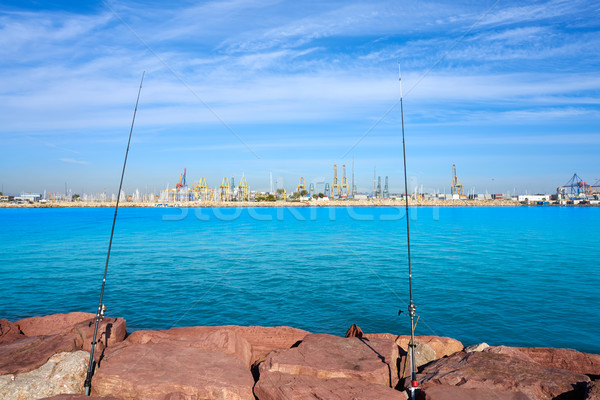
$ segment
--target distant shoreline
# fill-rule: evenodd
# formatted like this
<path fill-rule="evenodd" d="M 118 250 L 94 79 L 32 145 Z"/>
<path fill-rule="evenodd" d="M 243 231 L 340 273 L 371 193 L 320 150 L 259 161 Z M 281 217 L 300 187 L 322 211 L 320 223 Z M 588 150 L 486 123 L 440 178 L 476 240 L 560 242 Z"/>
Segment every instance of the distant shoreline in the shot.
<path fill-rule="evenodd" d="M 160 203 L 123 202 L 118 205 L 124 208 L 232 208 L 289 207 L 404 207 L 404 200 L 331 200 L 327 201 L 290 201 L 232 202 L 194 202 Z M 597 204 L 558 204 L 536 205 L 523 204 L 517 201 L 507 200 L 412 200 L 408 201 L 410 207 L 525 207 L 529 206 L 540 207 L 557 207 L 561 206 L 570 207 L 597 207 Z M 17 204 L 0 203 L 0 208 L 115 208 L 115 202 L 54 202 L 50 203 Z"/>

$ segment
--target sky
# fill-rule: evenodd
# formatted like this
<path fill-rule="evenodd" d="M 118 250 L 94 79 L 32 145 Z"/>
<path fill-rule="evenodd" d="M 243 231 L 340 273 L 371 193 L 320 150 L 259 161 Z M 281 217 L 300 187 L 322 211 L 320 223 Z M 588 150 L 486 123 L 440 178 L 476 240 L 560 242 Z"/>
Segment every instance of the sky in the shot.
<path fill-rule="evenodd" d="M 186 167 L 188 185 L 205 177 L 210 187 L 219 185 L 224 177 L 246 177 L 251 190 L 270 190 L 270 175 L 276 185 L 292 191 L 302 176 L 320 192 L 337 164 L 339 180 L 345 164 L 350 184 L 353 164 L 357 191 L 373 191 L 373 176 L 389 177 L 390 192 L 403 192 L 402 129 L 400 95 L 402 90 L 409 191 L 449 192 L 453 163 L 467 193 L 552 193 L 576 173 L 592 185 L 600 176 L 600 4 L 594 1 L 568 0 L 533 1 L 473 0 L 439 1 L 288 1 L 266 0 L 185 1 L 58 1 L 8 0 L 0 4 L 0 183 L 5 193 L 44 192 L 100 193 L 117 191 L 140 80 L 145 71 L 124 182 L 125 191 L 151 192 L 174 186 Z"/>

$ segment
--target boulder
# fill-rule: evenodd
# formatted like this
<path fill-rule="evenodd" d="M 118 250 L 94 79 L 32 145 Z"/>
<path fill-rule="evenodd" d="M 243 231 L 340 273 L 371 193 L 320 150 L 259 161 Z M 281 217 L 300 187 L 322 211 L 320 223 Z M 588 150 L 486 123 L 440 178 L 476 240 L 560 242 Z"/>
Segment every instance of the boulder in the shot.
<path fill-rule="evenodd" d="M 303 339 L 309 332 L 299 329 L 288 327 L 271 327 L 249 326 L 250 327 L 227 325 L 229 326 L 211 326 L 189 327 L 175 328 L 165 331 L 135 331 L 127 340 L 143 340 L 131 337 L 135 335 L 157 336 L 173 338 L 177 337 L 177 340 L 190 341 L 194 341 L 198 337 L 217 330 L 228 330 L 234 332 L 249 343 L 251 351 L 250 361 L 250 365 L 263 360 L 272 350 L 288 349 Z"/>
<path fill-rule="evenodd" d="M 480 400 L 484 399 L 503 400 L 530 400 L 530 398 L 521 392 L 513 392 L 500 390 L 496 390 L 488 388 L 465 388 L 461 386 L 439 385 L 436 385 L 421 389 L 417 396 L 417 400 Z"/>
<path fill-rule="evenodd" d="M 272 351 L 282 349 L 288 349 L 302 341 L 310 332 L 300 329 L 285 326 L 275 327 L 270 327 L 250 326 L 246 327 L 240 326 L 224 326 L 220 328 L 226 328 L 231 329 L 249 342 L 252 349 L 252 357 L 251 361 L 253 364 L 264 359 Z"/>
<path fill-rule="evenodd" d="M 297 347 L 270 353 L 259 366 L 260 379 L 271 373 L 278 373 L 292 375 L 303 375 L 310 376 L 323 380 L 338 378 L 352 379 L 390 387 L 395 387 L 398 382 L 397 364 L 399 356 L 398 349 L 393 340 L 377 339 L 344 338 L 323 334 L 308 334 Z"/>
<path fill-rule="evenodd" d="M 83 393 L 83 389 L 89 358 L 89 353 L 82 351 L 66 352 L 53 355 L 47 362 L 37 369 L 27 372 L 0 376 L 0 398 L 17 400 L 36 399 L 47 397 L 63 393 Z"/>
<path fill-rule="evenodd" d="M 127 334 L 126 321 L 122 318 L 111 318 L 107 317 L 98 323 L 97 341 L 96 354 L 100 354 L 105 347 L 111 346 L 123 341 Z M 77 333 L 81 338 L 83 345 L 83 350 L 87 351 L 91 351 L 91 343 L 93 339 L 95 324 L 95 316 L 94 318 L 82 321 L 71 327 L 71 332 Z"/>
<path fill-rule="evenodd" d="M 461 342 L 453 338 L 436 336 L 415 336 L 415 341 L 427 345 L 433 349 L 435 353 L 435 359 L 437 359 L 454 354 L 455 353 L 463 350 L 464 346 Z M 387 333 L 381 333 L 377 334 L 366 334 L 365 337 L 370 338 L 384 338 L 388 339 L 393 338 L 401 349 L 405 352 L 408 352 L 408 346 L 411 337 L 408 335 L 400 335 L 400 336 Z"/>
<path fill-rule="evenodd" d="M 147 344 L 170 343 L 175 347 L 190 347 L 220 352 L 233 355 L 240 359 L 245 365 L 250 366 L 252 357 L 251 346 L 246 340 L 231 329 L 202 329 L 205 327 L 186 327 L 182 328 L 175 328 L 164 331 L 135 331 L 126 339 L 127 343 L 136 344 Z"/>
<path fill-rule="evenodd" d="M 7 344 L 0 345 L 0 375 L 20 373 L 27 372 L 40 367 L 48 361 L 53 355 L 63 352 L 71 352 L 82 349 L 82 344 L 81 339 L 78 335 L 71 333 L 72 334 L 59 335 L 25 337 Z"/>
<path fill-rule="evenodd" d="M 464 351 L 467 353 L 478 352 L 484 351 L 486 349 L 490 347 L 487 343 L 478 343 L 480 344 L 476 344 L 465 347 Z"/>
<path fill-rule="evenodd" d="M 51 335 L 71 333 L 75 324 L 95 318 L 95 314 L 79 312 L 71 312 L 73 313 L 61 314 L 56 314 L 44 316 L 39 316 L 22 319 L 14 323 L 16 324 L 25 336 Z"/>
<path fill-rule="evenodd" d="M 17 325 L 11 322 L 6 319 L 0 319 L 0 344 L 10 343 L 16 340 L 25 337 L 20 331 Z"/>
<path fill-rule="evenodd" d="M 58 395 L 41 399 L 42 400 L 122 400 L 114 397 L 104 397 L 90 396 L 86 396 L 83 394 L 60 394 L 62 395 Z"/>
<path fill-rule="evenodd" d="M 587 387 L 586 390 L 585 400 L 600 400 L 600 386 L 596 383 L 598 382 L 589 382 Z"/>
<path fill-rule="evenodd" d="M 234 355 L 190 346 L 185 340 L 178 344 L 176 340 L 165 340 L 154 343 L 150 341 L 145 344 L 124 342 L 106 349 L 105 356 L 95 374 L 92 384 L 92 392 L 94 396 L 115 397 L 125 400 L 141 399 L 154 400 L 185 398 L 248 400 L 255 400 L 252 391 L 254 381 L 247 364 Z"/>
<path fill-rule="evenodd" d="M 335 378 L 323 379 L 308 375 L 298 375 L 276 372 L 266 372 L 261 375 L 254 389 L 254 393 L 259 400 L 313 400 L 317 399 L 338 400 L 354 399 L 359 400 L 379 400 L 383 399 L 396 400 L 407 400 L 406 393 L 385 386 L 356 379 Z"/>
<path fill-rule="evenodd" d="M 533 400 L 548 400 L 560 396 L 576 396 L 576 392 L 581 392 L 580 398 L 589 379 L 586 375 L 577 374 L 561 369 L 548 368 L 534 362 L 504 354 L 498 354 L 484 351 L 469 353 L 460 352 L 434 362 L 425 367 L 417 377 L 424 390 L 429 386 L 440 385 L 450 385 L 470 389 L 486 389 L 523 393 Z"/>
<path fill-rule="evenodd" d="M 507 348 L 514 349 L 522 353 L 532 360 L 544 366 L 563 369 L 575 373 L 593 375 L 600 375 L 600 354 L 591 354 L 579 352 L 571 349 L 544 348 L 540 347 L 526 348 L 520 347 Z M 499 346 L 500 348 L 507 349 L 505 346 Z"/>

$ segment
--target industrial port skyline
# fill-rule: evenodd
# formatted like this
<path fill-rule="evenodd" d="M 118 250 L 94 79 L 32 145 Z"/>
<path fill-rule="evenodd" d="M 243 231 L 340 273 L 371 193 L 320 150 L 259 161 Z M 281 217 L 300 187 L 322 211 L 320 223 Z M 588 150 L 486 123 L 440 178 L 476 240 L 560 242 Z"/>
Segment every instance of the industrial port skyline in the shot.
<path fill-rule="evenodd" d="M 524 5 L 521 1 L 367 1 L 361 0 L 317 2 L 306 8 L 288 0 L 268 4 L 254 1 L 149 3 L 142 8 L 134 1 L 46 2 L 7 0 L 0 7 L 0 27 L 3 31 L 0 49 L 0 182 L 5 193 L 58 192 L 87 193 L 116 192 L 140 77 L 146 71 L 124 184 L 126 191 L 158 191 L 175 184 L 184 167 L 193 182 L 204 176 L 211 186 L 219 185 L 224 176 L 246 177 L 253 190 L 269 191 L 271 174 L 283 188 L 294 188 L 302 176 L 309 183 L 331 181 L 332 164 L 350 166 L 354 158 L 357 191 L 372 191 L 374 166 L 378 176 L 389 176 L 390 192 L 402 192 L 402 151 L 398 62 L 402 67 L 409 192 L 417 185 L 430 193 L 449 191 L 452 164 L 456 164 L 465 192 L 552 193 L 575 173 L 592 185 L 600 176 L 596 163 L 600 152 L 600 81 L 597 72 L 600 61 L 600 24 L 595 3 L 587 1 L 535 0 Z"/>

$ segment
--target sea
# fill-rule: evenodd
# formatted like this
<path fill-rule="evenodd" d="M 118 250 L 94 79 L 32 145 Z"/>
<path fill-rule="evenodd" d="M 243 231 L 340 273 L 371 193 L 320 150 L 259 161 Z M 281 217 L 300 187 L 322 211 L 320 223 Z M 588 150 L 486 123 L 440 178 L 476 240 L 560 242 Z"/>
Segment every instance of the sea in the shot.
<path fill-rule="evenodd" d="M 409 276 L 407 242 L 407 218 L 410 232 L 412 288 L 417 317 L 416 334 L 454 337 L 467 345 L 485 342 L 491 345 L 559 347 L 600 354 L 600 208 L 596 207 L 414 207 L 406 214 L 403 207 L 168 208 L 122 208 L 118 210 L 104 296 L 108 316 L 126 318 L 128 331 L 202 325 L 230 325 L 292 326 L 314 332 L 342 335 L 354 323 L 367 333 L 409 334 Z M 13 321 L 31 316 L 78 311 L 96 313 L 106 261 L 114 208 L 57 208 L 53 209 L 0 209 L 0 317 Z"/>

